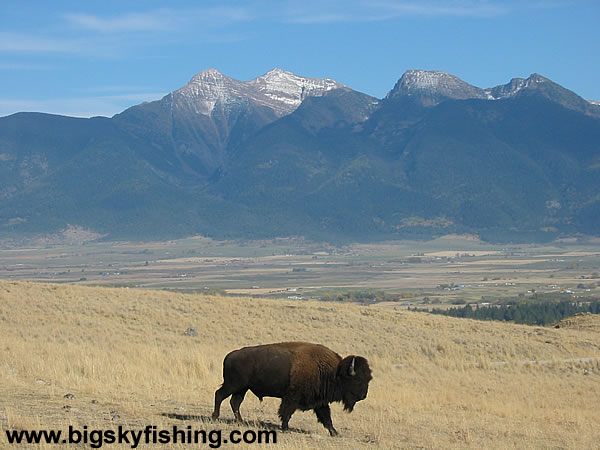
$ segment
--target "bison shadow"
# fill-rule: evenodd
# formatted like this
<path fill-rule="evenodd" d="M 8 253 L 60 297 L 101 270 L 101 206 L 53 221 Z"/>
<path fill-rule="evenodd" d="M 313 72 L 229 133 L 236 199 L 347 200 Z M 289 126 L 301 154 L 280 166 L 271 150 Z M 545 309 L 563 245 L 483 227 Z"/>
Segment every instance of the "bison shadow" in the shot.
<path fill-rule="evenodd" d="M 277 431 L 282 432 L 280 424 L 258 420 L 238 422 L 238 421 L 232 418 L 220 418 L 215 420 L 210 416 L 173 413 L 160 413 L 161 416 L 184 421 L 199 421 L 203 423 L 225 423 L 231 425 L 242 425 L 248 427 L 277 430 Z M 291 427 L 290 426 L 286 432 L 292 432 L 304 434 L 311 434 L 307 430 Z"/>

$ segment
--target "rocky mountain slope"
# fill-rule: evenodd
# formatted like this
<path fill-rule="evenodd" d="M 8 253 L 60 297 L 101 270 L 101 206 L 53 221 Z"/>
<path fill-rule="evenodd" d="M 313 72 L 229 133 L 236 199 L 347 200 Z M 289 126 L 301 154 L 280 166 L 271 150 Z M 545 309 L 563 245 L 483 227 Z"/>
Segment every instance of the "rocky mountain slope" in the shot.
<path fill-rule="evenodd" d="M 505 85 L 484 89 L 472 86 L 452 75 L 437 71 L 409 70 L 381 101 L 329 79 L 305 78 L 277 69 L 249 81 L 237 81 L 211 68 L 194 76 L 185 86 L 156 101 L 135 106 L 111 118 L 78 119 L 23 112 L 0 119 L 0 229 L 6 233 L 48 232 L 76 225 L 113 237 L 165 237 L 199 233 L 219 237 L 259 237 L 298 234 L 327 239 L 381 239 L 438 235 L 451 232 L 472 232 L 489 239 L 547 239 L 561 234 L 596 233 L 600 217 L 600 193 L 597 181 L 600 168 L 600 107 L 540 75 L 514 79 Z"/>
<path fill-rule="evenodd" d="M 157 101 L 133 107 L 114 117 L 117 126 L 152 147 L 149 158 L 167 159 L 167 164 L 157 164 L 165 174 L 174 175 L 185 173 L 191 177 L 191 182 L 196 183 L 204 177 L 210 176 L 213 172 L 224 164 L 228 151 L 239 147 L 246 138 L 268 124 L 294 111 L 305 98 L 322 95 L 327 91 L 345 87 L 333 80 L 301 77 L 277 68 L 255 79 L 245 82 L 229 78 L 212 68 L 194 76 L 188 84 Z"/>

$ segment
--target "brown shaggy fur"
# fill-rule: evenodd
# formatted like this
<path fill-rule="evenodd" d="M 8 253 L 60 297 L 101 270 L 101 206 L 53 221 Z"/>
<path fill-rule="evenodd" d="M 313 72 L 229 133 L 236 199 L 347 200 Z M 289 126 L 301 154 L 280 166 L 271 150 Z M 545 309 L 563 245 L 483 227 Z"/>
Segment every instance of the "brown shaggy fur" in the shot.
<path fill-rule="evenodd" d="M 224 384 L 215 393 L 215 407 L 212 418 L 219 418 L 221 402 L 230 395 L 232 409 L 237 420 L 242 420 L 239 408 L 247 391 L 251 391 L 261 399 L 266 396 L 282 398 L 279 410 L 283 430 L 287 429 L 289 420 L 296 409 L 305 410 L 313 409 L 319 422 L 327 428 L 332 436 L 337 434 L 331 420 L 329 403 L 339 401 L 343 403 L 346 411 L 351 412 L 356 402 L 366 398 L 371 371 L 365 358 L 352 355 L 342 359 L 337 353 L 322 345 L 303 342 L 284 342 L 243 348 L 230 353 L 224 358 L 223 369 Z"/>

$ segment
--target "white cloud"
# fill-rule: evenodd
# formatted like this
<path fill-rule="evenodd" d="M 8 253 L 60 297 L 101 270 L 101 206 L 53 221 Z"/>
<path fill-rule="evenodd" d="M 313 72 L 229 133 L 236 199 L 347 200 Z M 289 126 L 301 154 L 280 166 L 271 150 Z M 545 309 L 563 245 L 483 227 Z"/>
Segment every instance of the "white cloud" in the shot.
<path fill-rule="evenodd" d="M 38 52 L 61 53 L 81 53 L 86 47 L 85 43 L 79 39 L 53 38 L 37 36 L 31 34 L 7 32 L 0 32 L 0 52 L 31 53 Z"/>
<path fill-rule="evenodd" d="M 0 52 L 27 53 L 58 53 L 116 57 L 131 53 L 131 49 L 169 39 L 172 44 L 192 39 L 202 42 L 226 43 L 249 39 L 250 33 L 237 25 L 244 23 L 272 22 L 306 24 L 322 24 L 346 22 L 371 22 L 418 16 L 477 17 L 490 17 L 502 15 L 518 9 L 540 7 L 539 0 L 522 1 L 474 0 L 306 0 L 300 2 L 289 0 L 250 0 L 244 3 L 236 0 L 225 6 L 198 8 L 167 8 L 102 15 L 70 11 L 58 15 L 63 22 L 43 31 L 33 30 L 29 33 L 4 31 L 0 33 Z"/>
<path fill-rule="evenodd" d="M 35 71 L 42 70 L 52 70 L 56 67 L 49 65 L 41 64 L 19 63 L 0 63 L 0 70 L 7 70 L 5 71 L 13 70 L 22 71 L 31 70 Z"/>
<path fill-rule="evenodd" d="M 463 16 L 486 17 L 497 16 L 506 14 L 509 10 L 505 3 L 482 1 L 447 1 L 443 2 L 437 1 L 413 2 L 398 1 L 385 1 L 372 4 L 376 7 L 380 8 L 392 17 L 406 15 L 437 16 Z"/>
<path fill-rule="evenodd" d="M 364 1 L 343 1 L 334 0 L 317 2 L 308 0 L 300 4 L 289 5 L 285 14 L 285 21 L 302 24 L 317 23 L 356 22 L 369 22 L 398 19 L 402 17 L 419 16 L 464 17 L 491 17 L 503 15 L 512 10 L 506 3 L 474 0 L 449 0 L 445 1 L 433 0 L 420 1 L 392 0 Z"/>
<path fill-rule="evenodd" d="M 182 9 L 159 9 L 143 12 L 124 13 L 111 17 L 107 17 L 83 13 L 67 13 L 62 16 L 66 21 L 78 28 L 105 33 L 146 32 L 176 32 L 200 24 L 213 28 L 217 28 L 241 21 L 248 20 L 252 17 L 244 7 L 214 7 L 212 8 Z"/>
<path fill-rule="evenodd" d="M 124 92 L 129 93 L 125 95 L 138 95 L 132 93 L 137 92 L 141 92 L 145 91 L 148 92 L 152 89 L 147 86 L 129 85 L 108 85 L 106 86 L 96 86 L 77 89 L 79 92 L 96 93 L 103 93 L 103 94 Z"/>
<path fill-rule="evenodd" d="M 110 18 L 105 18 L 89 14 L 79 13 L 68 13 L 63 16 L 68 22 L 81 28 L 108 33 L 111 32 L 136 31 L 164 31 L 170 29 L 173 24 L 168 20 L 161 20 L 161 11 L 154 11 L 149 13 L 132 13 Z"/>
<path fill-rule="evenodd" d="M 449 18 L 458 17 L 492 18 L 526 10 L 547 9 L 566 7 L 572 7 L 574 3 L 582 3 L 578 0 L 547 0 L 543 2 L 539 0 L 343 0 L 304 0 L 300 2 L 289 0 L 283 0 L 270 11 L 260 8 L 256 8 L 264 14 L 288 23 L 309 24 L 319 24 L 347 22 L 351 23 L 370 22 L 399 19 L 405 17 L 445 17 Z M 255 5 L 263 5 L 260 1 Z"/>

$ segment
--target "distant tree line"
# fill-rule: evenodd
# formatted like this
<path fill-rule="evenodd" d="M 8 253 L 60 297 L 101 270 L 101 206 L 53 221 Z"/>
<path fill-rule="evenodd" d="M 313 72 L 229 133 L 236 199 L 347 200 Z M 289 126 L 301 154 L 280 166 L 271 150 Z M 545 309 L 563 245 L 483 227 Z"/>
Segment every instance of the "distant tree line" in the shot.
<path fill-rule="evenodd" d="M 324 301 L 330 301 L 361 302 L 365 303 L 378 302 L 389 300 L 389 296 L 386 296 L 385 292 L 381 291 L 377 291 L 373 292 L 369 291 L 350 291 L 352 292 L 336 293 L 332 293 L 328 292 L 324 294 L 319 298 Z"/>
<path fill-rule="evenodd" d="M 364 303 L 369 303 L 389 301 L 397 302 L 414 298 L 418 295 L 414 293 L 388 294 L 383 291 L 374 291 L 367 290 L 363 291 L 335 292 L 326 292 L 319 297 L 323 301 L 355 302 Z"/>
<path fill-rule="evenodd" d="M 510 321 L 515 323 L 533 325 L 548 325 L 556 322 L 564 318 L 580 313 L 585 313 L 600 314 L 600 302 L 597 298 L 593 300 L 584 302 L 563 301 L 550 303 L 548 302 L 526 302 L 510 304 L 482 306 L 478 305 L 467 305 L 463 307 L 455 307 L 443 310 L 435 307 L 430 313 L 462 318 L 469 318 L 479 320 L 489 320 Z"/>

